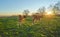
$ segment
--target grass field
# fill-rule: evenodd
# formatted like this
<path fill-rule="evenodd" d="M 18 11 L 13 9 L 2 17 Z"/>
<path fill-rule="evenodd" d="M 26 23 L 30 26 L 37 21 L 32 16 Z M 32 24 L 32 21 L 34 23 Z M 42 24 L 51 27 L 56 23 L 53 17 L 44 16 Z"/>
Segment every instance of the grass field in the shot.
<path fill-rule="evenodd" d="M 21 25 L 19 25 L 18 18 L 17 16 L 12 16 L 10 17 L 0 17 L 0 37 L 60 37 L 60 16 L 57 16 L 51 19 L 45 18 L 41 18 L 41 20 L 39 22 L 32 25 L 32 18 L 31 17 L 27 17 L 26 20 L 27 21 L 23 21 L 25 22 Z"/>

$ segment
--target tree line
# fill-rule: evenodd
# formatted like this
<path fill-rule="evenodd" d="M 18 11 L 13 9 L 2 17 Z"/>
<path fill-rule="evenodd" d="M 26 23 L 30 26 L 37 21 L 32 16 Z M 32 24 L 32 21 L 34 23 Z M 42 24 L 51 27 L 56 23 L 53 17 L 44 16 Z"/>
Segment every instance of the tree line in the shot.
<path fill-rule="evenodd" d="M 37 13 L 44 14 L 46 11 L 47 10 L 51 11 L 55 14 L 59 14 L 60 12 L 60 2 L 58 2 L 54 5 L 50 5 L 47 9 L 44 7 L 39 8 L 36 12 Z M 29 16 L 27 15 L 31 12 L 27 9 L 23 11 L 23 14 L 27 16 Z"/>

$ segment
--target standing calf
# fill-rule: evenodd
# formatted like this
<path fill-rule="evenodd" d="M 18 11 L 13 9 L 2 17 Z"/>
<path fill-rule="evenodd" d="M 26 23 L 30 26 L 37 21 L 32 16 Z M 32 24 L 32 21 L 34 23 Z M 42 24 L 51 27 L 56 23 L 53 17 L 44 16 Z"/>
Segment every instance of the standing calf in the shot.
<path fill-rule="evenodd" d="M 40 21 L 40 20 L 43 16 L 38 13 L 32 15 L 32 20 L 33 24 L 39 21 Z"/>
<path fill-rule="evenodd" d="M 26 17 L 25 15 L 19 15 L 19 22 L 21 25 L 24 21 Z"/>

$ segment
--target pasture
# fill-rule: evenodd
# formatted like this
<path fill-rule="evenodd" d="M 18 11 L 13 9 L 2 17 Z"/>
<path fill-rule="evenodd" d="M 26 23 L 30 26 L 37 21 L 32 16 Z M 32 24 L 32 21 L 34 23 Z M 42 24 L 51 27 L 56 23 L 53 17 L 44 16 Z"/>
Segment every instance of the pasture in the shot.
<path fill-rule="evenodd" d="M 34 24 L 32 24 L 32 18 L 31 17 L 27 17 L 25 21 L 24 20 L 22 25 L 19 24 L 19 22 L 18 18 L 19 20 L 18 16 L 12 16 L 10 17 L 0 17 L 0 37 L 60 37 L 60 16 L 55 16 L 55 17 L 50 19 L 46 18 L 40 18 L 42 19 L 38 22 Z"/>

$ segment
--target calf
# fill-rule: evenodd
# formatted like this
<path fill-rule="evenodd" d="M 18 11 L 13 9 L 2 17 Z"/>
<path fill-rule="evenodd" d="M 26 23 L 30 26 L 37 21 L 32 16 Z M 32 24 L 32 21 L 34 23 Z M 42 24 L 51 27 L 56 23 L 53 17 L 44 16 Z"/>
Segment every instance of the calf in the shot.
<path fill-rule="evenodd" d="M 22 24 L 26 17 L 25 15 L 19 15 L 19 23 Z"/>
<path fill-rule="evenodd" d="M 33 24 L 36 22 L 40 21 L 40 20 L 43 16 L 38 13 L 37 14 L 33 14 L 32 16 L 32 20 Z"/>

